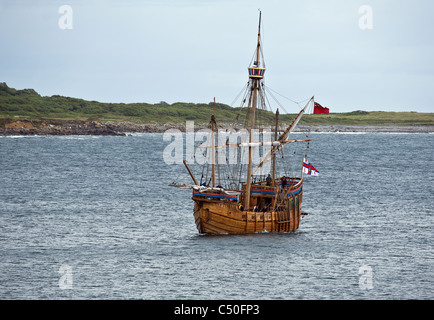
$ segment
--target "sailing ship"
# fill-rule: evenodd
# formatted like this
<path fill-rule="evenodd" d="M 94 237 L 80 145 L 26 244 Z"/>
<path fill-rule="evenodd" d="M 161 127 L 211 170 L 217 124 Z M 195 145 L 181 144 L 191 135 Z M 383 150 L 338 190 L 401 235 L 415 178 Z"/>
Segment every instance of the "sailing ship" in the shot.
<path fill-rule="evenodd" d="M 214 113 L 211 117 L 209 143 L 200 146 L 206 161 L 203 162 L 199 180 L 187 161 L 183 162 L 194 184 L 170 184 L 173 186 L 192 189 L 192 199 L 194 203 L 193 215 L 199 233 L 212 234 L 228 234 L 274 232 L 294 232 L 299 228 L 300 220 L 306 214 L 302 212 L 303 184 L 303 165 L 308 163 L 306 159 L 310 139 L 289 139 L 289 135 L 293 132 L 303 114 L 313 103 L 314 97 L 310 98 L 305 105 L 285 129 L 281 130 L 279 123 L 279 109 L 276 110 L 272 125 L 268 127 L 269 131 L 259 130 L 259 116 L 265 114 L 264 110 L 268 101 L 266 94 L 267 88 L 264 83 L 265 65 L 262 52 L 261 27 L 261 13 L 260 11 L 257 44 L 251 63 L 248 67 L 248 82 L 244 91 L 245 95 L 234 123 L 241 124 L 240 117 L 245 109 L 244 116 L 245 135 L 240 134 L 241 129 L 224 130 L 224 140 L 218 132 L 214 97 Z M 296 160 L 284 158 L 283 153 L 287 146 L 303 142 L 306 148 L 300 159 Z M 296 168 L 293 175 L 279 169 L 279 160 Z M 231 154 L 230 148 L 236 149 Z M 235 135 L 235 140 L 230 138 Z"/>

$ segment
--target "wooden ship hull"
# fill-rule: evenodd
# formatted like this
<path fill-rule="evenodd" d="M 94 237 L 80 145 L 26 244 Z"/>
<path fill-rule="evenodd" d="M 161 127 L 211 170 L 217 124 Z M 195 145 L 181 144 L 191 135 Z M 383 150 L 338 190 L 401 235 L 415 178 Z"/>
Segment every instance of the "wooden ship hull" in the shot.
<path fill-rule="evenodd" d="M 265 232 L 293 232 L 297 230 L 299 226 L 302 214 L 302 201 L 303 191 L 302 189 L 303 179 L 297 178 L 292 178 L 294 184 L 282 190 L 279 186 L 275 187 L 263 185 L 252 186 L 251 204 L 258 209 L 243 210 L 237 201 L 229 196 L 217 193 L 209 193 L 193 192 L 194 208 L 194 218 L 199 233 L 218 234 L 256 233 Z"/>

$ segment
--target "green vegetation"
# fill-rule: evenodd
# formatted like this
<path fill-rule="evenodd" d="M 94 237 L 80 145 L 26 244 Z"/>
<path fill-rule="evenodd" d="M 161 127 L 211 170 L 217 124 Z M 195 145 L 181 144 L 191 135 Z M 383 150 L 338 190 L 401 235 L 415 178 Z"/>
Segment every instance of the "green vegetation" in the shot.
<path fill-rule="evenodd" d="M 120 103 L 104 103 L 56 95 L 49 97 L 40 95 L 32 89 L 17 90 L 9 87 L 4 83 L 0 83 L 0 118 L 13 118 L 35 120 L 43 118 L 46 119 L 55 119 L 70 120 L 74 119 L 83 120 L 106 120 L 133 121 L 145 123 L 150 122 L 164 123 L 169 122 L 183 122 L 186 120 L 191 120 L 199 122 L 209 122 L 211 112 L 214 107 L 213 103 L 205 104 L 183 103 L 179 102 L 170 105 L 164 102 L 156 104 L 140 103 L 132 103 L 128 104 Z M 233 119 L 237 111 L 227 105 L 216 103 L 216 108 L 220 119 L 225 120 Z"/>
<path fill-rule="evenodd" d="M 0 126 L 4 126 L 8 119 L 33 120 L 48 119 L 75 120 L 101 120 L 129 121 L 143 123 L 185 123 L 188 119 L 200 123 L 208 123 L 214 107 L 214 103 L 203 104 L 185 103 L 179 102 L 171 104 L 161 102 L 156 104 L 140 103 L 105 103 L 55 95 L 50 97 L 46 96 L 41 96 L 33 89 L 17 90 L 9 87 L 4 83 L 0 83 Z M 376 112 L 354 111 L 349 113 L 332 113 L 328 115 L 305 115 L 301 120 L 300 124 L 368 125 L 434 125 L 434 113 L 398 112 Z M 217 121 L 222 122 L 234 121 L 240 110 L 224 104 L 216 103 Z M 258 113 L 270 124 L 274 122 L 274 116 L 271 112 L 261 111 Z M 295 114 L 280 115 L 282 121 L 289 122 L 294 118 Z"/>

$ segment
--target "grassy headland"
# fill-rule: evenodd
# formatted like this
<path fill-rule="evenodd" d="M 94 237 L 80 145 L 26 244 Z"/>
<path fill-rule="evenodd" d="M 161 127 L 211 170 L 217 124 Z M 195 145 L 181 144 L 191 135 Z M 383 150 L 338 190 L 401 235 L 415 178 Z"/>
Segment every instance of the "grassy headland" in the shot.
<path fill-rule="evenodd" d="M 13 121 L 30 121 L 37 127 L 40 123 L 52 121 L 64 122 L 69 121 L 128 122 L 140 124 L 185 124 L 185 121 L 194 121 L 199 124 L 205 124 L 209 122 L 212 111 L 214 107 L 213 103 L 189 103 L 179 102 L 171 104 L 161 102 L 156 104 L 142 103 L 106 103 L 56 95 L 52 96 L 42 96 L 32 89 L 19 90 L 8 87 L 6 83 L 0 83 L 0 128 Z M 434 126 L 434 113 L 398 112 L 379 112 L 354 111 L 347 113 L 332 113 L 328 115 L 305 115 L 299 123 L 306 125 L 339 125 L 352 126 L 356 125 L 377 126 Z M 233 122 L 240 109 L 216 102 L 216 114 L 219 122 Z M 274 115 L 270 112 L 261 112 L 265 120 L 271 124 L 274 120 Z M 282 115 L 280 118 L 282 122 L 289 122 L 295 117 L 295 113 Z"/>

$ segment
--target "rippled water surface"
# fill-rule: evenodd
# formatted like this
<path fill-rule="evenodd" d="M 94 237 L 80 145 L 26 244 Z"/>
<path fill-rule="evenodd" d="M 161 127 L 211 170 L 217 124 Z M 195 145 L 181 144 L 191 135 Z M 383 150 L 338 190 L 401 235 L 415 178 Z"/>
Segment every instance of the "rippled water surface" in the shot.
<path fill-rule="evenodd" d="M 306 177 L 302 209 L 310 214 L 301 221 L 299 230 L 295 233 L 212 236 L 199 235 L 194 224 L 190 191 L 167 187 L 185 169 L 182 165 L 165 165 L 162 154 L 167 143 L 161 134 L 144 134 L 127 137 L 63 136 L 57 137 L 0 137 L 0 299 L 434 299 L 433 209 L 434 205 L 434 134 L 311 134 L 309 161 L 321 172 L 319 177 Z"/>

